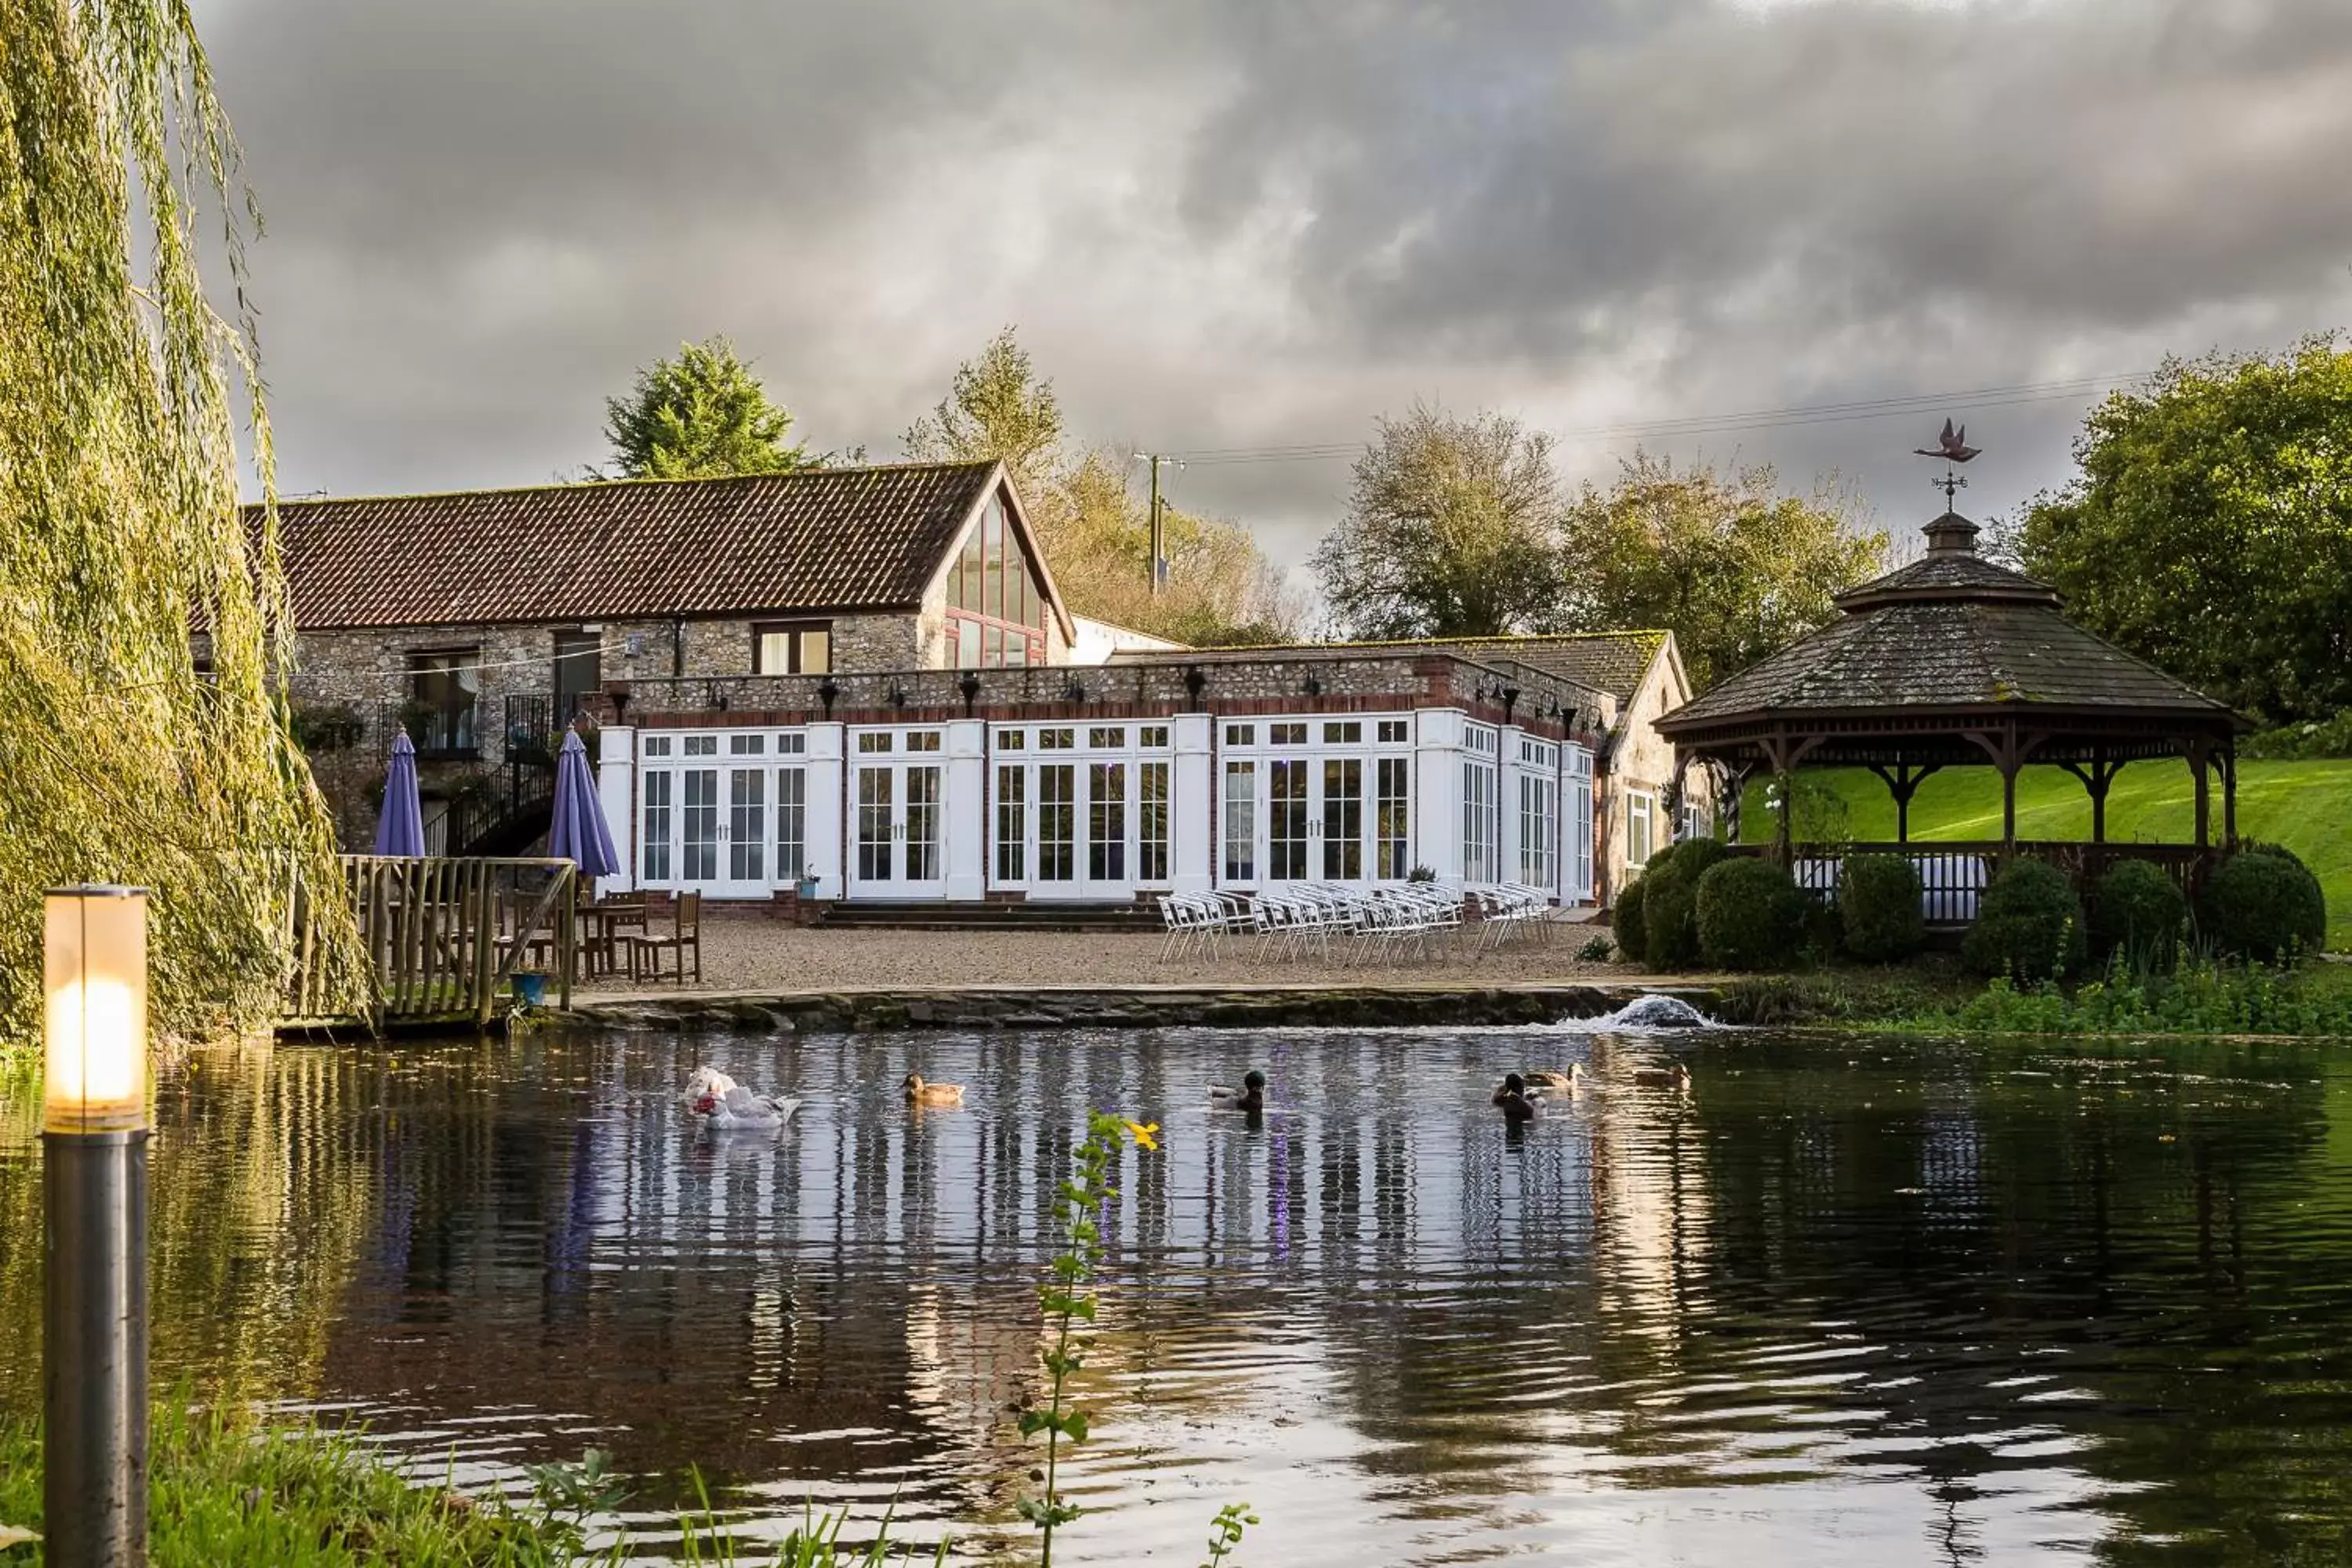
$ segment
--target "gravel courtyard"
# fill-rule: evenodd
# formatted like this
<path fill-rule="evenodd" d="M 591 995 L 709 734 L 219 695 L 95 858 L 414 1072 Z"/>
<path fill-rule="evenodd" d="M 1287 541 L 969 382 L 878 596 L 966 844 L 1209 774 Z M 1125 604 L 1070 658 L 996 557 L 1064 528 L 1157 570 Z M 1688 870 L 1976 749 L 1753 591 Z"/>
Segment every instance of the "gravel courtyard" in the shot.
<path fill-rule="evenodd" d="M 1162 963 L 1160 934 L 1034 931 L 971 931 L 882 929 L 806 929 L 766 919 L 707 912 L 702 926 L 702 978 L 683 990 L 731 993 L 985 986 L 1071 986 L 1425 984 L 1483 986 L 1552 980 L 1633 978 L 1623 966 L 1580 960 L 1575 956 L 1598 929 L 1562 922 L 1548 937 L 1530 931 L 1494 949 L 1467 934 L 1436 949 L 1429 958 L 1385 963 L 1349 963 L 1337 943 L 1331 959 L 1259 957 L 1254 942 L 1228 942 L 1219 955 L 1200 952 Z M 631 986 L 624 974 L 583 982 L 583 998 L 640 992 L 677 993 L 681 988 L 674 978 Z"/>

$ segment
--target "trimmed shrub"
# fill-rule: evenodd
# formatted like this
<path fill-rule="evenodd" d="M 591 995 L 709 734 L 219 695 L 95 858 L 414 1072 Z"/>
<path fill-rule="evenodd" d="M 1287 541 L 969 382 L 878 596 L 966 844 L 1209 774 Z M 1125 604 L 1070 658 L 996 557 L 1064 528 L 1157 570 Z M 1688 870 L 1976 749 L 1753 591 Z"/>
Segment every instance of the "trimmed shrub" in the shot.
<path fill-rule="evenodd" d="M 1900 855 L 1858 855 L 1845 858 L 1839 875 L 1838 900 L 1845 952 L 1864 962 L 1883 963 L 1899 962 L 1916 953 L 1924 943 L 1923 884 L 1915 865 Z"/>
<path fill-rule="evenodd" d="M 2180 938 L 2189 914 L 2187 900 L 2163 870 L 2146 861 L 2126 859 L 2110 868 L 2097 884 L 2092 934 L 2099 957 L 2111 963 L 2119 957 L 2127 966 L 2153 973 L 2169 973 L 2177 963 Z"/>
<path fill-rule="evenodd" d="M 2062 978 L 2080 969 L 2087 952 L 2087 940 L 2081 901 L 2065 874 L 2045 862 L 2019 857 L 1994 877 L 1980 898 L 1977 920 L 1964 938 L 1963 958 L 1977 973 L 2032 982 Z"/>
<path fill-rule="evenodd" d="M 1787 968 L 1804 941 L 1808 900 L 1785 868 L 1763 858 L 1737 855 L 1706 867 L 1696 884 L 1695 921 L 1700 954 L 1710 966 L 1736 970 Z"/>
<path fill-rule="evenodd" d="M 2205 880 L 2197 909 L 2199 936 L 2221 954 L 2268 963 L 2316 952 L 2324 947 L 2326 920 L 2325 897 L 2315 878 L 2293 854 L 2269 847 L 2250 846 L 2218 865 Z"/>
<path fill-rule="evenodd" d="M 1643 959 L 1652 969 L 1664 971 L 1691 967 L 1699 956 L 1696 913 L 1696 884 L 1705 871 L 1731 853 L 1722 843 L 1711 838 L 1692 838 L 1674 845 L 1663 861 L 1654 858 L 1643 879 L 1645 888 L 1643 908 Z"/>
<path fill-rule="evenodd" d="M 1643 952 L 1643 904 L 1645 893 L 1643 879 L 1637 878 L 1617 896 L 1611 911 L 1611 924 L 1620 956 L 1632 963 L 1641 963 Z"/>

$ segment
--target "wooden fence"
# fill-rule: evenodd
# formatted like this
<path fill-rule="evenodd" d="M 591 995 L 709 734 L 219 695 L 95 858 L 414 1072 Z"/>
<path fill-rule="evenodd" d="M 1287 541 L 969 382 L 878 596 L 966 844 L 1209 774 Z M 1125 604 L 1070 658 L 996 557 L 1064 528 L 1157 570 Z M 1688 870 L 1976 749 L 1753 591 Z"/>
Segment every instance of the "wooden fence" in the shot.
<path fill-rule="evenodd" d="M 538 952 L 544 951 L 560 1005 L 568 1006 L 578 964 L 576 868 L 570 859 L 344 856 L 342 867 L 372 977 L 373 1013 L 365 1019 L 329 1015 L 324 1005 L 322 978 L 314 959 L 320 943 L 316 923 L 296 900 L 298 969 L 289 993 L 286 1022 L 291 1025 L 461 1023 L 487 1026 L 514 974 Z"/>
<path fill-rule="evenodd" d="M 2116 863 L 2132 858 L 2156 865 L 2187 895 L 2193 896 L 2206 863 L 2217 853 L 2193 845 L 2120 842 L 2020 841 L 2012 850 L 1999 841 L 1916 841 L 1796 846 L 1790 868 L 1800 886 L 1825 902 L 1833 903 L 1843 859 L 1855 855 L 1890 855 L 1908 859 L 1922 879 L 1924 920 L 1931 927 L 1956 927 L 1974 922 L 1979 896 L 2010 854 L 2046 861 L 2068 875 L 2086 900 L 2095 899 L 2098 880 Z M 1769 854 L 1769 846 L 1741 846 L 1746 853 Z"/>

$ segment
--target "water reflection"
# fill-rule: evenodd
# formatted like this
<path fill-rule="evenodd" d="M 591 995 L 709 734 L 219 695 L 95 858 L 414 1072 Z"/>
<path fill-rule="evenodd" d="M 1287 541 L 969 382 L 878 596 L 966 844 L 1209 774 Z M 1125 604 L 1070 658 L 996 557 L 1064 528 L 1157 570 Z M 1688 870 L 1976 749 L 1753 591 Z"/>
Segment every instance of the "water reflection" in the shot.
<path fill-rule="evenodd" d="M 1485 1098 L 1504 1069 L 1566 1066 L 1589 1042 L 1544 1033 L 1387 1034 L 878 1037 L 685 1042 L 622 1035 L 363 1054 L 291 1049 L 207 1056 L 164 1092 L 154 1156 L 158 1376 L 354 1412 L 392 1441 L 476 1478 L 599 1442 L 646 1478 L 635 1518 L 650 1544 L 695 1465 L 760 1527 L 780 1531 L 809 1500 L 897 1505 L 918 1536 L 1005 1521 L 1029 1466 L 1010 1418 L 1035 1384 L 1035 1291 L 1057 1183 L 1087 1108 L 1118 1106 L 1162 1121 L 1163 1154 L 1129 1157 L 1109 1225 L 1113 1286 L 1087 1388 L 1100 1432 L 1076 1468 L 1092 1514 L 1072 1538 L 1072 1563 L 1183 1557 L 1219 1503 L 1247 1495 L 1265 1518 L 1254 1561 L 1444 1563 L 1528 1553 L 1591 1562 L 2006 1562 L 2093 1552 L 2109 1561 L 2335 1562 L 2347 1549 L 2352 1309 L 2352 1089 L 2318 1049 L 2213 1044 L 2098 1057 L 2038 1048 L 1720 1035 L 1591 1042 L 1596 1088 L 1510 1129 Z M 9 1105 L 0 1165 L 0 1397 L 28 1409 L 38 1396 L 38 1182 L 32 1106 Z M 781 1137 L 698 1139 L 674 1097 L 698 1059 L 807 1103 Z M 1206 1110 L 1206 1086 L 1257 1064 L 1273 1080 L 1264 1118 Z M 908 1113 L 896 1088 L 907 1070 L 971 1085 L 966 1110 Z M 1633 1080 L 1672 1051 L 1697 1071 L 1688 1098 Z"/>

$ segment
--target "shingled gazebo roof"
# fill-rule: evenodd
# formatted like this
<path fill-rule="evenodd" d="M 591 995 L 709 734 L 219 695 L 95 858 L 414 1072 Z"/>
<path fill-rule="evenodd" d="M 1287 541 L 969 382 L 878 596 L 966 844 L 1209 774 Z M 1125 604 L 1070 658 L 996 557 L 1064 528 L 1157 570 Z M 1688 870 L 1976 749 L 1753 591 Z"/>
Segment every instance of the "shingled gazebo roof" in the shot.
<path fill-rule="evenodd" d="M 1685 752 L 1738 766 L 1773 763 L 1774 752 L 1792 746 L 1809 763 L 1983 763 L 1997 734 L 2044 763 L 2176 755 L 2198 742 L 2222 744 L 2246 726 L 2227 707 L 2064 619 L 2059 595 L 2048 586 L 1976 553 L 1977 525 L 1949 511 L 1927 527 L 1928 552 L 1918 561 L 1838 596 L 1840 619 L 1665 716 L 1656 728 Z"/>

